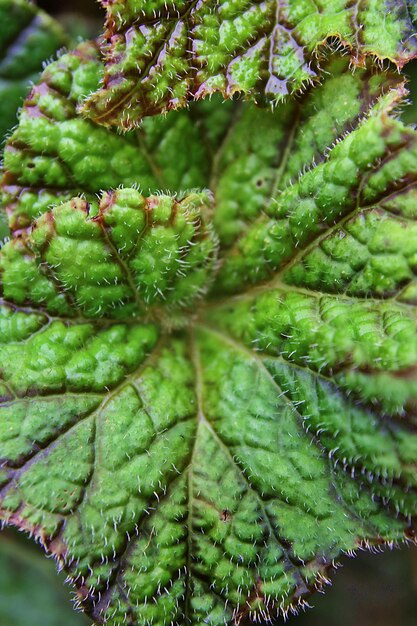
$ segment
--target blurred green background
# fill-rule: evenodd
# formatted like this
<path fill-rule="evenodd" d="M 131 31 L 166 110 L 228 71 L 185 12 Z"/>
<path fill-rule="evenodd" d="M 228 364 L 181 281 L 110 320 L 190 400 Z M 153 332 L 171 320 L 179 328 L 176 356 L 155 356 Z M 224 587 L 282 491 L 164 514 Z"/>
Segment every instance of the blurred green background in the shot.
<path fill-rule="evenodd" d="M 289 617 L 287 626 L 417 626 L 417 547 L 404 548 L 377 554 L 361 553 L 354 559 L 346 557 L 342 559 L 343 567 L 332 576 L 333 585 L 327 588 L 325 594 L 317 594 L 310 599 L 310 605 L 316 608 L 302 613 L 297 617 Z M 87 617 L 74 611 L 71 604 L 72 592 L 70 586 L 64 584 L 65 574 L 56 575 L 56 566 L 53 560 L 46 559 L 41 548 L 16 531 L 8 529 L 0 533 L 0 626 L 89 626 L 92 622 Z M 283 619 L 275 624 L 284 624 Z"/>
<path fill-rule="evenodd" d="M 341 558 L 342 568 L 332 576 L 333 585 L 327 588 L 325 595 L 316 594 L 309 602 L 316 609 L 307 611 L 296 617 L 289 617 L 287 624 L 298 626 L 417 626 L 417 547 L 408 547 L 376 554 L 361 552 L 355 559 Z M 0 626 L 88 626 L 92 621 L 73 610 L 71 602 L 72 588 L 65 584 L 65 574 L 57 575 L 54 560 L 45 558 L 42 548 L 14 529 L 5 529 L 0 534 Z M 95 0 L 41 0 L 37 3 L 58 18 L 74 39 L 93 36 L 101 30 L 103 14 Z M 410 80 L 411 100 L 417 104 L 417 62 L 407 68 Z M 409 124 L 417 124 L 417 106 L 404 107 L 403 117 Z M 7 231 L 0 217 L 0 239 L 6 235 Z"/>

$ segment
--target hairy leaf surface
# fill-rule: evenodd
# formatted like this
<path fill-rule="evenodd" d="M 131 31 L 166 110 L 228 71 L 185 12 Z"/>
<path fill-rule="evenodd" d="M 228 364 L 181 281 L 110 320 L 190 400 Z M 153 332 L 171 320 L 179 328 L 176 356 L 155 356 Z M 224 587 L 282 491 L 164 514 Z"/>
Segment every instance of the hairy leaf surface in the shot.
<path fill-rule="evenodd" d="M 87 102 L 86 110 L 93 119 L 104 125 L 116 125 L 126 129 L 137 126 L 143 117 L 183 106 L 189 101 L 219 92 L 226 97 L 241 93 L 276 104 L 320 77 L 322 70 L 317 55 L 326 43 L 334 41 L 348 49 L 355 64 L 362 65 L 366 56 L 389 60 L 401 67 L 417 54 L 417 46 L 414 3 L 406 0 L 366 0 L 358 3 L 345 0 L 292 0 L 285 2 L 274 0 L 259 1 L 239 0 L 235 2 L 211 0 L 152 0 L 101 0 L 107 10 L 107 26 L 103 48 L 106 64 L 104 84 Z"/>
<path fill-rule="evenodd" d="M 75 584 L 80 603 L 96 623 L 112 626 L 252 623 L 300 607 L 310 592 L 322 587 L 336 559 L 344 552 L 414 538 L 417 514 L 417 228 L 416 224 L 417 132 L 398 121 L 394 111 L 406 91 L 396 75 L 377 75 L 366 67 L 352 75 L 344 58 L 327 65 L 325 81 L 296 101 L 267 112 L 247 104 L 202 102 L 163 118 L 149 118 L 141 130 L 120 136 L 76 115 L 78 101 L 97 86 L 102 71 L 94 44 L 84 44 L 48 67 L 25 104 L 19 124 L 6 146 L 3 185 L 13 239 L 0 250 L 0 486 L 2 518 L 35 534 L 60 561 Z"/>
<path fill-rule="evenodd" d="M 30 85 L 31 81 L 37 79 L 43 63 L 54 55 L 58 49 L 66 44 L 67 40 L 59 24 L 45 13 L 26 0 L 0 0 L 0 136 L 3 140 L 4 135 L 11 127 L 17 123 L 16 109 L 21 105 Z"/>

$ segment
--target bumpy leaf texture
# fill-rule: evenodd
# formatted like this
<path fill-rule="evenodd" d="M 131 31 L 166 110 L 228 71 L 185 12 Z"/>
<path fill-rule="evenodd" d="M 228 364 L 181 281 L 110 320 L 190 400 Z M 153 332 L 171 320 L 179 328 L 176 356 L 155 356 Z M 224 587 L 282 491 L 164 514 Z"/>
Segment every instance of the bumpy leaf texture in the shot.
<path fill-rule="evenodd" d="M 319 78 L 322 72 L 318 56 L 324 45 L 333 42 L 348 50 L 354 63 L 361 65 L 367 56 L 390 60 L 400 67 L 417 54 L 415 0 L 366 0 L 359 2 L 348 0 L 197 0 L 100 0 L 107 11 L 107 27 L 103 43 L 106 65 L 103 87 L 87 101 L 86 110 L 93 119 L 102 124 L 133 128 L 144 116 L 178 108 L 192 99 L 199 99 L 219 91 L 227 98 L 238 92 L 260 99 L 278 103 L 288 94 L 298 91 Z"/>
<path fill-rule="evenodd" d="M 31 81 L 36 80 L 44 62 L 48 60 L 62 47 L 68 42 L 58 23 L 27 0 L 0 0 L 0 135 L 2 143 L 5 134 L 11 127 L 17 123 L 17 109 L 22 103 L 29 89 Z"/>
<path fill-rule="evenodd" d="M 417 133 L 394 117 L 405 90 L 396 75 L 374 73 L 366 67 L 350 74 L 347 60 L 337 59 L 327 66 L 322 85 L 272 112 L 241 103 L 202 102 L 167 116 L 147 119 L 140 130 L 121 136 L 76 115 L 80 99 L 97 88 L 102 71 L 94 44 L 84 44 L 49 66 L 25 103 L 19 125 L 6 145 L 3 185 L 13 238 L 0 252 L 1 293 L 0 320 L 0 473 L 1 515 L 7 522 L 32 532 L 63 565 L 76 586 L 80 603 L 98 625 L 247 624 L 301 607 L 308 593 L 322 586 L 340 553 L 414 538 L 417 514 Z"/>

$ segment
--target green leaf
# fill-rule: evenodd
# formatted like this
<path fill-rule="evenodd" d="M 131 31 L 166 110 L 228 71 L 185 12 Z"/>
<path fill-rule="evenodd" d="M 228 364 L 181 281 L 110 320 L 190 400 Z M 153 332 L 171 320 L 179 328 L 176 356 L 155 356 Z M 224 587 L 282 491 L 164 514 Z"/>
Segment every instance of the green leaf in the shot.
<path fill-rule="evenodd" d="M 67 43 L 67 39 L 58 23 L 26 0 L 0 0 L 0 137 L 3 138 L 5 134 L 17 121 L 17 109 L 22 103 L 32 81 L 37 79 L 43 63 L 55 55 L 56 51 Z"/>
<path fill-rule="evenodd" d="M 353 62 L 362 66 L 367 55 L 379 60 L 387 59 L 400 67 L 417 55 L 417 46 L 414 3 L 406 0 L 366 0 L 358 5 L 347 0 L 292 0 L 284 3 L 268 0 L 264 2 L 241 0 L 235 2 L 208 0 L 198 2 L 187 0 L 101 0 L 107 11 L 107 25 L 103 46 L 106 68 L 103 86 L 88 99 L 84 108 L 95 121 L 105 125 L 115 125 L 127 129 L 137 126 L 143 117 L 184 106 L 190 100 L 203 98 L 217 92 L 228 98 L 237 93 L 244 94 L 258 100 L 279 103 L 288 95 L 305 89 L 307 85 L 318 80 L 322 74 L 320 54 L 326 45 L 335 41 L 349 51 Z"/>
<path fill-rule="evenodd" d="M 374 73 L 368 66 L 352 74 L 345 59 L 327 64 L 325 80 L 298 100 L 268 112 L 240 103 L 202 102 L 163 118 L 149 118 L 140 131 L 120 136 L 76 115 L 77 103 L 99 83 L 101 69 L 94 44 L 84 44 L 48 67 L 25 103 L 19 125 L 6 145 L 3 185 L 13 239 L 0 250 L 0 479 L 1 515 L 6 522 L 31 531 L 62 564 L 76 587 L 79 602 L 98 625 L 248 624 L 301 608 L 310 592 L 323 587 L 337 558 L 344 553 L 414 538 L 417 518 L 417 300 L 417 249 L 416 216 L 417 132 L 401 123 L 394 113 L 406 90 L 397 75 Z"/>

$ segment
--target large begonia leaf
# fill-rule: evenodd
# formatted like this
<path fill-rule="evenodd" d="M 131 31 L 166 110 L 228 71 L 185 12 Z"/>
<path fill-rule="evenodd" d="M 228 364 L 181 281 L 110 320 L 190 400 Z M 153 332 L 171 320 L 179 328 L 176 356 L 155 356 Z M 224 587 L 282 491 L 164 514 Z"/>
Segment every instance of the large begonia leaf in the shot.
<path fill-rule="evenodd" d="M 68 42 L 60 25 L 54 20 L 27 0 L 0 0 L 0 140 L 2 141 L 5 133 L 17 122 L 17 111 L 28 91 L 31 81 L 37 79 L 43 63 L 55 55 L 56 51 Z"/>
<path fill-rule="evenodd" d="M 0 250 L 0 474 L 1 514 L 5 521 L 34 533 L 63 565 L 76 586 L 79 602 L 98 625 L 240 624 L 266 620 L 300 606 L 314 589 L 321 588 L 340 553 L 415 538 L 417 511 L 417 188 L 417 133 L 394 116 L 405 89 L 394 74 L 376 75 L 368 68 L 349 73 L 347 60 L 337 59 L 327 67 L 324 83 L 296 101 L 267 113 L 248 104 L 202 102 L 163 118 L 148 119 L 140 131 L 120 136 L 77 116 L 77 103 L 99 83 L 101 70 L 94 44 L 86 44 L 50 65 L 24 105 L 19 125 L 6 146 L 3 188 L 14 238 Z"/>
<path fill-rule="evenodd" d="M 292 0 L 285 2 L 274 0 L 258 1 L 198 0 L 101 0 L 107 11 L 107 25 L 103 46 L 106 68 L 103 86 L 87 101 L 86 110 L 93 119 L 104 125 L 116 125 L 126 128 L 136 127 L 143 117 L 183 106 L 191 99 L 199 99 L 218 91 L 226 97 L 241 93 L 277 104 L 288 95 L 305 88 L 308 83 L 316 82 L 322 72 L 318 55 L 325 44 L 334 41 L 348 49 L 355 64 L 362 64 L 367 56 L 391 61 L 399 67 L 417 55 L 415 2 L 406 0 L 366 0 L 358 3 L 347 0 Z"/>

